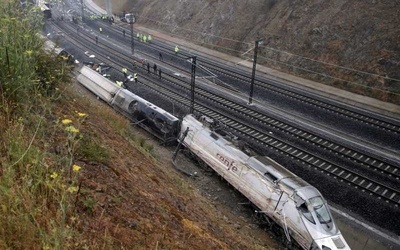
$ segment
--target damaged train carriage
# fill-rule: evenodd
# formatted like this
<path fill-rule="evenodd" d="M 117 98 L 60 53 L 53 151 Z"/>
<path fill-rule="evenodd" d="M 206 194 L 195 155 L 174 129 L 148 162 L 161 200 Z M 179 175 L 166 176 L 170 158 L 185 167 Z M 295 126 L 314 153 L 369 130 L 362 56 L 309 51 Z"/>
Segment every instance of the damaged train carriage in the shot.
<path fill-rule="evenodd" d="M 350 249 L 335 223 L 325 200 L 318 190 L 270 158 L 263 156 L 250 156 L 241 150 L 230 140 L 210 128 L 209 119 L 202 119 L 202 123 L 191 115 L 187 115 L 183 120 L 181 127 L 181 137 L 180 142 L 238 190 L 256 206 L 269 219 L 280 225 L 289 241 L 293 240 L 304 249 L 321 249 L 325 250 L 342 249 Z"/>
<path fill-rule="evenodd" d="M 80 71 L 81 74 L 77 77 L 78 81 L 97 96 L 134 122 L 135 124 L 140 126 L 157 137 L 165 143 L 176 142 L 176 137 L 179 132 L 179 119 L 166 111 L 125 89 L 117 85 L 97 72 L 84 65 Z"/>

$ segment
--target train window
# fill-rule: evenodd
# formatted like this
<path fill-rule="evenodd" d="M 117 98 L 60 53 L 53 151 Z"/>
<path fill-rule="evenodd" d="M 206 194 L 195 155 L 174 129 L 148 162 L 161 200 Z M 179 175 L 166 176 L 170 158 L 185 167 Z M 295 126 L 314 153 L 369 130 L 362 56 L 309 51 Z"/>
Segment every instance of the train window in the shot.
<path fill-rule="evenodd" d="M 315 224 L 315 221 L 311 213 L 308 209 L 306 203 L 301 204 L 298 208 L 299 210 L 307 220 L 314 224 Z"/>
<path fill-rule="evenodd" d="M 327 224 L 331 222 L 332 220 L 329 213 L 328 209 L 322 198 L 323 197 L 318 196 L 310 199 L 309 200 L 310 205 L 312 206 L 320 223 L 323 224 Z"/>
<path fill-rule="evenodd" d="M 265 172 L 264 175 L 266 177 L 273 182 L 276 182 L 278 180 L 275 176 L 268 172 Z"/>
<path fill-rule="evenodd" d="M 210 135 L 213 139 L 218 140 L 219 139 L 218 135 L 214 134 L 216 133 L 211 132 Z"/>
<path fill-rule="evenodd" d="M 118 95 L 114 98 L 114 102 L 119 103 L 117 104 L 122 105 L 125 100 L 125 98 L 123 96 L 119 95 Z"/>
<path fill-rule="evenodd" d="M 296 207 L 303 216 L 309 221 L 314 224 L 315 224 L 315 221 L 311 213 L 308 208 L 306 203 L 304 199 L 302 198 L 295 192 L 293 195 L 293 198 L 296 204 Z"/>
<path fill-rule="evenodd" d="M 162 130 L 166 127 L 166 122 L 163 120 L 159 118 L 155 118 L 154 122 L 157 128 L 161 130 L 159 131 L 166 132 Z"/>
<path fill-rule="evenodd" d="M 131 101 L 128 107 L 128 109 L 130 113 L 134 113 L 137 109 L 137 102 L 138 101 L 134 100 L 132 101 Z"/>

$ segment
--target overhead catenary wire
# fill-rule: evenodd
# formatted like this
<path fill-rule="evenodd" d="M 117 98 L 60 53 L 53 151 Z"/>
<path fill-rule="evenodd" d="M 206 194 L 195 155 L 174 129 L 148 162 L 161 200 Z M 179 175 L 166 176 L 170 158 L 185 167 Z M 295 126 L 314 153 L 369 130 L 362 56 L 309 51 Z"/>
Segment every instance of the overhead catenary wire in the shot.
<path fill-rule="evenodd" d="M 266 58 L 262 57 L 266 60 L 271 61 L 282 64 L 286 66 L 295 68 L 312 73 L 318 75 L 336 80 L 337 80 L 351 84 L 357 85 L 366 88 L 389 93 L 400 96 L 400 93 L 393 92 L 386 90 L 369 86 L 363 84 L 350 81 L 346 80 L 336 77 L 332 76 L 322 73 L 318 72 L 308 69 L 285 63 L 283 62 L 268 58 Z"/>
<path fill-rule="evenodd" d="M 285 51 L 267 46 L 260 46 L 260 48 L 274 51 L 303 59 L 330 66 L 366 75 L 370 76 L 379 77 L 388 80 L 394 81 L 400 83 L 400 79 L 392 78 L 390 77 L 364 71 L 352 68 L 326 62 L 296 54 Z M 217 38 L 238 43 L 250 46 L 252 45 L 252 42 L 246 43 L 248 42 L 241 41 L 220 36 L 215 35 L 208 33 L 191 29 L 183 28 L 176 25 L 163 22 L 149 18 L 145 16 L 138 16 L 140 17 L 160 24 L 170 26 L 177 29 L 185 30 L 190 32 Z M 204 44 L 220 48 L 224 48 L 226 50 L 240 53 L 241 51 L 236 50 L 221 46 L 216 46 L 218 45 L 202 42 Z M 298 66 L 291 65 L 294 67 L 301 69 L 308 70 Z M 350 82 L 339 78 L 331 77 L 338 80 L 342 80 L 348 82 Z M 324 74 L 324 76 L 329 77 L 329 75 Z M 359 84 L 358 85 L 364 86 L 366 85 Z"/>
<path fill-rule="evenodd" d="M 365 88 L 392 94 L 400 97 L 400 93 L 393 92 L 388 90 L 374 87 L 351 81 L 336 77 L 326 74 L 301 67 L 291 64 L 276 60 L 266 57 L 262 56 L 258 56 L 268 61 L 271 61 L 276 63 L 285 65 L 285 66 L 298 69 L 317 75 L 347 83 L 360 86 Z M 201 43 L 204 44 L 211 46 L 220 48 L 224 48 L 224 49 L 236 52 L 240 52 L 240 51 L 208 43 Z M 250 61 L 253 59 L 251 58 L 244 58 L 244 61 Z M 254 49 L 254 47 L 248 51 L 247 52 L 247 53 L 253 49 Z M 382 77 L 383 79 L 383 76 L 379 76 Z M 150 45 L 145 45 L 148 46 Z"/>

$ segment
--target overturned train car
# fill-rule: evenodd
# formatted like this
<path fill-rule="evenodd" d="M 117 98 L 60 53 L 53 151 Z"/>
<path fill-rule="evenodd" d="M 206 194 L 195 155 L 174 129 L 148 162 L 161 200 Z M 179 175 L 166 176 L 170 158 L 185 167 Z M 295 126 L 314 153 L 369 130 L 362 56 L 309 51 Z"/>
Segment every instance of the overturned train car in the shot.
<path fill-rule="evenodd" d="M 123 114 L 136 124 L 153 134 L 161 140 L 166 143 L 174 142 L 179 131 L 179 119 L 164 110 L 127 90 L 117 85 L 108 79 L 99 74 L 95 71 L 86 66 L 83 66 L 80 71 L 81 74 L 77 77 L 78 81 L 88 89 L 104 101 Z"/>
<path fill-rule="evenodd" d="M 271 220 L 283 228 L 284 233 L 290 242 L 295 241 L 302 249 L 320 249 L 324 250 L 343 249 L 350 249 L 335 223 L 325 200 L 318 190 L 268 157 L 262 156 L 250 156 L 241 150 L 230 140 L 210 128 L 210 119 L 197 120 L 192 115 L 188 115 L 182 120 L 180 142 L 238 190 L 265 214 L 267 220 Z"/>

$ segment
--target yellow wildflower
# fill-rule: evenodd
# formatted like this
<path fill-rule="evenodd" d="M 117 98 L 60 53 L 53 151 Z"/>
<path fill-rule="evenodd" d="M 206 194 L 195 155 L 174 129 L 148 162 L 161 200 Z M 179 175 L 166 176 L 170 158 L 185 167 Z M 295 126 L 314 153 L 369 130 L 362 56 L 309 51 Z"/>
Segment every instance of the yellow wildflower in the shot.
<path fill-rule="evenodd" d="M 73 165 L 73 167 L 72 167 L 74 172 L 79 172 L 81 168 L 81 167 L 77 165 Z"/>
<path fill-rule="evenodd" d="M 33 52 L 32 50 L 29 50 L 25 51 L 26 54 L 30 56 Z"/>
<path fill-rule="evenodd" d="M 72 123 L 73 122 L 69 119 L 65 119 L 61 121 L 63 122 L 62 123 L 65 125 Z"/>
<path fill-rule="evenodd" d="M 78 129 L 73 126 L 69 126 L 65 128 L 66 131 L 74 133 L 78 133 L 79 131 L 79 129 Z"/>
<path fill-rule="evenodd" d="M 78 112 L 78 116 L 80 117 L 84 117 L 88 115 L 87 114 Z"/>
<path fill-rule="evenodd" d="M 58 177 L 58 174 L 55 172 L 54 172 L 49 176 L 53 179 L 54 179 Z"/>
<path fill-rule="evenodd" d="M 71 193 L 77 192 L 78 191 L 78 187 L 74 187 L 72 186 L 68 188 L 67 191 Z"/>

